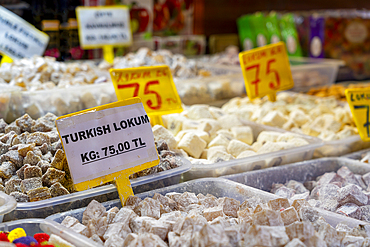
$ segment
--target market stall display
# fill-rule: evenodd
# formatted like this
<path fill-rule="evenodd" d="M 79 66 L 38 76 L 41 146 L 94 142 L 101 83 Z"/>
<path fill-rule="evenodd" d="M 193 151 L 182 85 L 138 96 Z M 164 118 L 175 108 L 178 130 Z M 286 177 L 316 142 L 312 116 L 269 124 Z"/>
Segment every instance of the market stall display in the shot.
<path fill-rule="evenodd" d="M 33 217 L 45 217 L 53 213 L 87 205 L 92 198 L 102 202 L 119 197 L 114 185 L 107 185 L 84 192 L 76 192 L 69 171 L 67 162 L 58 133 L 55 127 L 55 115 L 49 113 L 35 121 L 27 114 L 8 125 L 0 118 L 0 164 L 1 190 L 15 198 L 18 203 L 17 209 L 5 215 L 5 220 L 19 219 Z M 131 182 L 136 192 L 141 192 L 170 185 L 179 183 L 182 174 L 190 169 L 190 163 L 168 149 L 164 143 L 158 143 L 157 147 L 160 159 L 159 165 L 131 175 Z"/>
<path fill-rule="evenodd" d="M 111 246 L 115 243 L 121 243 L 125 246 L 131 244 L 135 246 L 141 243 L 151 243 L 160 246 L 182 246 L 186 244 L 200 244 L 204 245 L 222 243 L 226 246 L 241 244 L 276 246 L 292 245 L 296 243 L 304 242 L 308 244 L 320 243 L 324 245 L 344 244 L 355 239 L 362 243 L 369 240 L 367 233 L 368 225 L 357 226 L 366 223 L 352 219 L 346 220 L 346 224 L 341 223 L 345 217 L 328 212 L 313 208 L 301 200 L 290 202 L 286 199 L 230 181 L 222 179 L 200 179 L 130 197 L 125 206 L 121 208 L 119 201 L 106 202 L 102 204 L 92 201 L 88 207 L 51 216 L 49 219 L 60 223 L 96 241 L 105 246 Z M 360 233 L 353 237 L 353 232 Z M 330 237 L 324 236 L 330 233 Z"/>
<path fill-rule="evenodd" d="M 312 158 L 313 152 L 315 149 L 321 146 L 321 141 L 316 138 L 294 133 L 271 127 L 258 124 L 240 119 L 236 114 L 228 114 L 219 108 L 202 105 L 193 105 L 181 113 L 177 114 L 172 114 L 163 116 L 164 127 L 158 125 L 153 127 L 153 132 L 155 140 L 160 139 L 166 141 L 170 149 L 184 154 L 184 156 L 192 162 L 192 169 L 183 175 L 186 180 L 207 177 L 214 177 L 241 172 L 286 164 Z"/>
<path fill-rule="evenodd" d="M 362 163 L 348 159 L 342 158 L 324 158 L 315 160 L 297 163 L 284 167 L 279 167 L 253 172 L 227 176 L 225 178 L 253 187 L 271 192 L 280 197 L 288 198 L 289 200 L 302 199 L 306 200 L 311 206 L 334 212 L 365 221 L 370 222 L 369 214 L 370 202 L 368 199 L 368 178 L 370 174 L 370 167 Z"/>
<path fill-rule="evenodd" d="M 353 119 L 348 105 L 337 101 L 332 97 L 325 97 L 323 98 L 288 92 L 282 92 L 277 95 L 277 102 L 269 102 L 267 98 L 251 101 L 247 98 L 235 98 L 226 103 L 222 108 L 226 113 L 238 115 L 240 118 L 271 126 L 282 128 L 294 132 L 314 136 L 323 140 L 325 145 L 315 150 L 314 157 L 318 157 L 339 156 L 369 147 L 370 143 L 361 140 Z"/>

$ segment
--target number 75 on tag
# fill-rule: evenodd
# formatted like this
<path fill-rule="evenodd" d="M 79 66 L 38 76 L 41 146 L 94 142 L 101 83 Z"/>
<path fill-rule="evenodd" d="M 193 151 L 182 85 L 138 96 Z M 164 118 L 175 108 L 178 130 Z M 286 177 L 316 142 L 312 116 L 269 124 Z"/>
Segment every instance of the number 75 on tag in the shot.
<path fill-rule="evenodd" d="M 239 53 L 240 64 L 242 69 L 248 96 L 251 100 L 258 97 L 270 96 L 275 97 L 277 91 L 287 90 L 294 86 L 289 61 L 284 42 L 278 42 L 280 43 L 273 44 Z"/>

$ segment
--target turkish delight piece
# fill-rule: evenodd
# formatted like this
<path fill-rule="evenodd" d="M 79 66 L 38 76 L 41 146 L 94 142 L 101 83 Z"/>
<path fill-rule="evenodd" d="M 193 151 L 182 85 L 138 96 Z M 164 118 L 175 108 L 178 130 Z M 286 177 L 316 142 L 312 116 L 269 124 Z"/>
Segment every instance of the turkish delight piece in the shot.
<path fill-rule="evenodd" d="M 246 126 L 237 126 L 231 128 L 231 131 L 236 139 L 245 143 L 249 145 L 251 145 L 253 142 L 253 132 L 251 128 L 252 127 Z"/>
<path fill-rule="evenodd" d="M 110 209 L 107 212 L 107 218 L 108 224 L 111 224 L 113 221 L 116 215 L 119 211 L 120 210 L 116 207 L 114 207 Z"/>
<path fill-rule="evenodd" d="M 203 214 L 207 221 L 211 221 L 217 218 L 217 217 L 221 217 L 224 216 L 223 209 L 221 206 L 215 206 L 217 207 L 213 207 L 204 209 Z"/>
<path fill-rule="evenodd" d="M 23 193 L 27 194 L 30 190 L 39 188 L 43 187 L 42 182 L 40 177 L 32 177 L 34 178 L 30 178 L 22 180 L 21 184 L 21 188 Z"/>
<path fill-rule="evenodd" d="M 369 186 L 370 184 L 370 172 L 365 174 L 362 176 L 363 181 L 365 182 L 366 186 Z"/>
<path fill-rule="evenodd" d="M 294 239 L 292 239 L 289 243 L 284 246 L 286 247 L 306 247 L 306 245 L 300 240 L 296 238 Z"/>
<path fill-rule="evenodd" d="M 132 232 L 138 234 L 139 234 L 139 231 L 143 225 L 143 222 L 146 221 L 156 221 L 155 219 L 151 217 L 144 216 L 142 217 L 136 217 L 132 218 L 129 222 L 129 226 Z"/>
<path fill-rule="evenodd" d="M 29 191 L 28 191 L 27 195 L 30 199 L 30 202 L 43 200 L 51 198 L 51 196 L 50 189 L 46 187 L 42 187 L 40 188 L 32 189 Z"/>
<path fill-rule="evenodd" d="M 178 197 L 176 201 L 180 206 L 185 207 L 189 206 L 191 204 L 198 204 L 199 200 L 198 199 L 194 193 L 184 192 Z"/>
<path fill-rule="evenodd" d="M 299 199 L 308 200 L 309 198 L 309 193 L 307 190 L 307 192 L 300 194 L 296 194 L 290 198 L 290 201 L 299 200 Z"/>
<path fill-rule="evenodd" d="M 221 225 L 212 225 L 206 224 L 200 229 L 198 237 L 195 233 L 193 236 L 192 242 L 199 242 L 199 246 L 229 246 L 229 239 Z"/>
<path fill-rule="evenodd" d="M 313 226 L 310 222 L 305 221 L 301 222 L 298 221 L 286 226 L 286 232 L 290 239 L 292 240 L 296 238 L 302 241 L 304 241 L 308 239 L 314 235 L 315 234 L 315 230 Z"/>
<path fill-rule="evenodd" d="M 31 128 L 35 123 L 35 122 L 28 114 L 24 114 L 23 116 L 15 120 L 16 125 L 21 128 L 21 132 L 31 132 Z"/>
<path fill-rule="evenodd" d="M 5 144 L 0 141 L 0 156 L 8 152 L 10 147 L 12 146 L 9 144 Z"/>
<path fill-rule="evenodd" d="M 254 196 L 252 197 L 251 197 L 247 199 L 240 205 L 239 210 L 241 210 L 245 208 L 251 208 L 253 211 L 261 202 L 262 204 L 262 202 L 261 198 Z"/>
<path fill-rule="evenodd" d="M 276 211 L 277 210 L 285 209 L 290 207 L 290 204 L 287 198 L 277 198 L 279 199 L 274 199 L 269 201 L 268 204 L 268 205 L 271 209 Z"/>
<path fill-rule="evenodd" d="M 23 174 L 24 175 L 24 179 L 32 178 L 36 177 L 40 177 L 41 179 L 42 173 L 42 169 L 40 167 L 36 166 L 28 166 L 26 167 L 25 168 Z"/>
<path fill-rule="evenodd" d="M 127 225 L 123 223 L 112 223 L 107 226 L 107 229 L 103 236 L 103 239 L 105 239 L 107 243 L 108 242 L 107 240 L 113 236 L 117 236 L 123 239 L 124 239 L 128 236 L 127 235 L 131 233 L 131 230 L 128 225 Z"/>
<path fill-rule="evenodd" d="M 5 183 L 5 193 L 9 194 L 13 192 L 22 192 L 21 186 L 22 180 L 20 179 L 11 179 Z"/>
<path fill-rule="evenodd" d="M 153 197 L 153 199 L 158 201 L 164 206 L 168 207 L 172 210 L 175 210 L 177 205 L 176 202 L 171 199 L 170 198 L 157 193 L 155 193 Z"/>
<path fill-rule="evenodd" d="M 267 209 L 263 209 L 262 211 L 255 213 L 252 217 L 252 223 L 255 225 L 276 226 L 284 226 L 284 222 L 283 222 L 279 212 Z"/>
<path fill-rule="evenodd" d="M 61 182 L 63 179 L 65 175 L 65 172 L 54 168 L 48 168 L 46 172 L 42 177 L 42 182 L 43 180 L 44 185 L 49 186 L 57 182 Z"/>
<path fill-rule="evenodd" d="M 162 126 L 160 125 L 156 125 L 151 129 L 153 130 L 154 140 L 157 142 L 165 140 L 168 145 L 170 149 L 176 149 L 177 147 L 177 143 L 175 138 L 172 134 L 172 133 Z"/>
<path fill-rule="evenodd" d="M 158 219 L 160 218 L 160 206 L 161 204 L 157 201 L 151 198 L 145 198 L 139 205 L 138 207 L 140 207 L 140 215 L 142 216 L 146 216 Z"/>
<path fill-rule="evenodd" d="M 337 186 L 333 184 L 325 184 L 321 186 L 320 187 L 318 191 L 318 198 L 319 200 L 332 199 L 337 199 L 339 195 L 339 190 L 341 189 Z"/>
<path fill-rule="evenodd" d="M 44 160 L 42 160 L 36 164 L 38 165 L 37 166 L 41 168 L 43 174 L 46 173 L 49 168 L 53 168 L 50 164 L 50 163 Z M 27 166 L 29 165 L 25 165 L 23 166 Z M 21 170 L 23 168 L 22 166 Z"/>
<path fill-rule="evenodd" d="M 62 170 L 63 168 L 65 156 L 65 154 L 63 150 L 59 149 L 60 150 L 57 150 L 51 162 L 51 166 L 52 166 L 57 169 Z"/>
<path fill-rule="evenodd" d="M 63 185 L 58 182 L 56 183 L 54 183 L 50 188 L 51 196 L 53 197 L 62 196 L 60 195 L 65 195 L 69 194 L 69 192 Z"/>
<path fill-rule="evenodd" d="M 326 199 L 322 199 L 319 204 L 318 207 L 322 209 L 330 211 L 335 212 L 339 205 L 337 200 L 336 198 L 334 199 L 328 198 Z"/>
<path fill-rule="evenodd" d="M 66 216 L 61 223 L 61 225 L 66 226 L 64 227 L 70 228 L 78 223 L 81 223 L 78 221 L 79 220 L 75 218 L 70 216 Z"/>
<path fill-rule="evenodd" d="M 14 163 L 18 169 L 19 168 L 23 165 L 23 156 L 19 155 L 18 151 L 16 150 L 12 150 L 0 156 L 0 162 L 10 161 Z"/>
<path fill-rule="evenodd" d="M 30 143 L 32 144 L 20 144 L 18 148 L 18 152 L 21 156 L 25 157 L 29 151 L 32 151 L 35 147 L 36 146 L 35 143 Z"/>
<path fill-rule="evenodd" d="M 338 202 L 340 206 L 349 203 L 353 203 L 359 206 L 361 206 L 366 205 L 368 201 L 368 197 L 364 194 L 358 186 L 354 185 L 347 185 L 339 190 L 339 195 Z"/>
<path fill-rule="evenodd" d="M 37 165 L 38 162 L 41 161 L 41 157 L 37 155 L 36 154 L 34 151 L 29 151 L 26 156 L 23 160 L 23 164 L 27 164 L 32 165 L 32 166 Z"/>
<path fill-rule="evenodd" d="M 18 192 L 13 192 L 9 194 L 11 195 L 9 196 L 13 196 L 17 202 L 29 202 L 29 197 L 25 194 Z"/>
<path fill-rule="evenodd" d="M 325 241 L 316 234 L 312 236 L 303 243 L 308 247 L 327 247 L 327 245 Z"/>
<path fill-rule="evenodd" d="M 199 195 L 197 197 L 199 201 L 199 204 L 204 206 L 206 208 L 214 207 L 218 205 L 218 203 L 217 198 L 212 195 L 208 194 L 207 195 L 200 198 Z"/>
<path fill-rule="evenodd" d="M 361 206 L 359 209 L 358 215 L 358 219 L 368 222 L 370 222 L 370 205 L 365 205 L 367 206 Z"/>
<path fill-rule="evenodd" d="M 104 243 L 101 239 L 97 234 L 93 234 L 90 238 L 92 240 L 98 243 L 103 246 L 104 246 Z"/>
<path fill-rule="evenodd" d="M 277 196 L 289 199 L 295 195 L 295 193 L 293 189 L 288 188 L 284 186 L 285 187 L 280 187 L 280 188 L 276 190 L 275 195 L 277 195 Z"/>
<path fill-rule="evenodd" d="M 177 201 L 180 197 L 182 194 L 177 192 L 169 192 L 171 193 L 166 193 L 168 194 L 164 195 L 175 201 L 176 203 Z"/>
<path fill-rule="evenodd" d="M 308 200 L 302 199 L 298 199 L 294 200 L 291 206 L 293 206 L 296 210 L 298 213 L 300 209 L 302 206 L 309 206 L 308 202 L 306 201 Z"/>
<path fill-rule="evenodd" d="M 199 158 L 203 151 L 206 147 L 207 146 L 207 142 L 202 139 L 197 135 L 191 132 L 190 132 L 188 133 L 187 133 L 183 136 L 178 144 L 178 148 L 182 149 L 188 154 L 192 157 L 197 158 Z"/>
<path fill-rule="evenodd" d="M 295 190 L 295 193 L 298 194 L 304 193 L 308 192 L 308 191 L 303 184 L 294 180 L 290 180 L 287 184 L 286 187 L 291 189 Z"/>
<path fill-rule="evenodd" d="M 130 195 L 127 199 L 125 203 L 125 206 L 131 206 L 136 207 L 142 200 L 138 197 Z"/>
<path fill-rule="evenodd" d="M 105 215 L 104 217 L 96 218 L 91 219 L 87 225 L 88 230 L 90 234 L 91 235 L 96 234 L 100 237 L 104 237 L 103 236 L 107 229 L 108 224 L 107 222 L 107 218 Z"/>
<path fill-rule="evenodd" d="M 2 162 L 2 164 L 0 166 L 0 177 L 4 179 L 10 178 L 15 172 L 16 171 L 16 167 L 14 163 L 10 161 L 5 161 L 7 162 Z"/>
<path fill-rule="evenodd" d="M 152 233 L 158 236 L 163 240 L 165 240 L 167 237 L 168 229 L 169 231 L 168 227 L 161 222 L 159 221 L 150 220 L 146 221 L 143 221 L 142 228 L 140 229 L 146 232 Z"/>
<path fill-rule="evenodd" d="M 47 241 L 51 244 L 53 244 L 57 246 L 70 247 L 75 247 L 75 246 L 58 236 L 54 234 L 51 234 L 49 240 Z"/>
<path fill-rule="evenodd" d="M 318 211 L 315 209 L 309 206 L 303 206 L 300 208 L 299 215 L 301 220 L 302 218 L 302 221 L 307 221 L 314 222 L 319 219 L 320 215 Z"/>
<path fill-rule="evenodd" d="M 8 125 L 4 120 L 2 117 L 0 120 L 0 133 L 4 133 L 5 131 L 6 126 Z"/>
<path fill-rule="evenodd" d="M 37 119 L 39 120 L 36 120 L 35 124 L 31 127 L 31 131 L 29 132 L 48 132 L 52 130 L 54 126 L 50 122 L 41 120 L 42 119 Z"/>
<path fill-rule="evenodd" d="M 116 215 L 114 219 L 113 218 L 113 223 L 123 223 L 128 225 L 130 221 L 136 217 L 138 217 L 137 216 L 131 208 L 127 207 L 122 207 Z"/>
<path fill-rule="evenodd" d="M 220 200 L 219 205 L 223 208 L 223 212 L 226 216 L 237 217 L 237 212 L 240 205 L 240 203 L 238 200 L 231 198 L 225 197 Z"/>
<path fill-rule="evenodd" d="M 70 229 L 78 233 L 87 237 L 90 237 L 90 233 L 88 227 L 80 223 L 78 223 L 74 224 L 74 225 L 70 227 Z"/>
<path fill-rule="evenodd" d="M 352 203 L 348 203 L 340 207 L 336 210 L 336 213 L 343 214 L 343 215 L 358 219 L 362 220 L 361 219 L 360 216 L 360 212 L 359 208 L 361 208 L 357 205 Z"/>
<path fill-rule="evenodd" d="M 339 182 L 343 184 L 345 182 L 344 178 L 343 178 L 335 173 L 336 172 L 329 172 L 331 173 L 326 173 L 322 176 L 321 177 L 318 181 L 318 185 L 322 185 L 331 183 L 335 182 Z"/>
<path fill-rule="evenodd" d="M 342 246 L 363 246 L 363 244 L 365 240 L 363 237 L 359 236 L 346 235 L 343 239 L 342 242 Z"/>
<path fill-rule="evenodd" d="M 40 132 L 36 132 L 29 135 L 28 135 L 26 143 L 28 144 L 33 143 L 37 144 L 36 145 L 36 146 L 40 146 L 46 143 L 49 145 L 51 144 L 50 139 L 50 138 L 47 134 Z"/>
<path fill-rule="evenodd" d="M 20 127 L 19 127 L 14 123 L 16 122 L 12 122 L 12 123 L 5 127 L 5 132 L 6 134 L 12 132 L 12 131 L 16 133 L 18 135 L 22 134 L 21 133 L 21 131 Z"/>
<path fill-rule="evenodd" d="M 105 207 L 95 200 L 92 200 L 88 205 L 86 209 L 83 214 L 82 220 L 82 224 L 86 225 L 89 221 L 89 220 L 97 218 L 103 217 L 106 215 L 106 211 Z"/>
<path fill-rule="evenodd" d="M 248 243 L 249 246 L 283 246 L 289 242 L 289 238 L 287 234 L 286 235 L 285 227 L 282 226 L 278 227 L 254 225 L 252 225 L 248 230 L 244 238 Z"/>
<path fill-rule="evenodd" d="M 167 244 L 158 236 L 154 234 L 150 233 L 145 233 L 138 235 L 138 237 L 132 242 L 130 246 L 150 246 L 163 247 L 167 247 Z"/>
<path fill-rule="evenodd" d="M 285 226 L 292 224 L 294 222 L 299 221 L 298 213 L 297 212 L 294 207 L 289 207 L 285 209 L 281 211 L 280 210 L 280 215 Z"/>

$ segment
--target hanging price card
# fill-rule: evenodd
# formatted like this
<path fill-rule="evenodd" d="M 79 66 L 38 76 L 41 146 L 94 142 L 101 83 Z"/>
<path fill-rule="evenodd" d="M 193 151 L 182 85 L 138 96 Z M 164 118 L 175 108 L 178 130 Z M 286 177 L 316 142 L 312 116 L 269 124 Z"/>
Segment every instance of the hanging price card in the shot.
<path fill-rule="evenodd" d="M 0 5 L 0 52 L 2 52 L 8 56 L 13 59 L 29 58 L 35 55 L 43 55 L 49 41 L 49 36 L 46 34 L 40 31 L 30 24 L 18 16 Z"/>
<path fill-rule="evenodd" d="M 243 73 L 248 96 L 251 100 L 258 97 L 269 96 L 270 100 L 275 101 L 277 91 L 286 90 L 292 88 L 294 84 L 290 68 L 289 60 L 287 54 L 284 42 L 280 42 L 240 53 L 239 56 L 241 66 Z"/>
<path fill-rule="evenodd" d="M 119 100 L 127 99 L 133 97 L 139 97 L 142 99 L 145 110 L 151 117 L 180 112 L 182 111 L 181 100 L 178 94 L 172 78 L 171 71 L 167 65 L 155 66 L 134 68 L 122 69 L 111 69 L 110 72 L 117 96 Z M 160 124 L 160 120 L 153 124 Z"/>
<path fill-rule="evenodd" d="M 370 88 L 360 89 L 353 88 L 355 89 L 346 89 L 345 94 L 353 116 L 356 125 L 359 133 L 363 141 L 370 141 L 370 120 L 369 116 L 370 96 Z"/>
<path fill-rule="evenodd" d="M 60 117 L 56 121 L 57 128 L 65 151 L 69 167 L 73 181 L 77 190 L 83 190 L 103 184 L 111 181 L 115 181 L 122 204 L 126 200 L 129 195 L 133 194 L 129 179 L 129 175 L 159 164 L 159 160 L 149 119 L 139 98 L 132 98 L 127 100 L 121 101 L 89 109 Z"/>

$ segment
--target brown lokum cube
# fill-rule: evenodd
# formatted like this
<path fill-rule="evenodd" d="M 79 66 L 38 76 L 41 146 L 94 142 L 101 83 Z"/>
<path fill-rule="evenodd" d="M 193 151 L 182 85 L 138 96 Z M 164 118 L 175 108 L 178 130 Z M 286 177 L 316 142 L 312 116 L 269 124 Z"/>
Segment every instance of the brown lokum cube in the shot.
<path fill-rule="evenodd" d="M 30 202 L 43 200 L 48 199 L 52 198 L 51 197 L 50 189 L 46 187 L 42 187 L 34 189 L 28 191 L 27 196 L 29 197 L 30 201 Z"/>
<path fill-rule="evenodd" d="M 40 167 L 36 166 L 29 166 L 24 169 L 24 179 L 36 177 L 41 177 L 42 175 L 42 169 Z"/>
<path fill-rule="evenodd" d="M 30 190 L 39 188 L 43 187 L 42 184 L 41 178 L 39 177 L 32 177 L 34 178 L 30 178 L 22 180 L 21 184 L 21 188 L 23 193 L 27 194 Z"/>
<path fill-rule="evenodd" d="M 22 180 L 20 179 L 11 179 L 5 183 L 5 193 L 9 194 L 13 192 L 22 192 L 21 188 L 21 184 Z"/>
<path fill-rule="evenodd" d="M 43 180 L 44 185 L 49 186 L 57 182 L 61 182 L 63 179 L 65 175 L 65 172 L 54 168 L 48 168 L 46 172 L 42 177 L 42 182 Z"/>
<path fill-rule="evenodd" d="M 53 197 L 69 194 L 68 190 L 62 186 L 58 181 L 57 183 L 55 183 L 50 187 L 50 191 L 52 196 Z"/>

